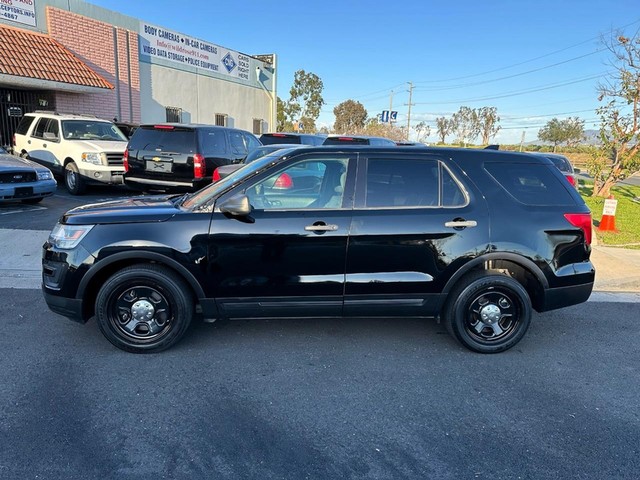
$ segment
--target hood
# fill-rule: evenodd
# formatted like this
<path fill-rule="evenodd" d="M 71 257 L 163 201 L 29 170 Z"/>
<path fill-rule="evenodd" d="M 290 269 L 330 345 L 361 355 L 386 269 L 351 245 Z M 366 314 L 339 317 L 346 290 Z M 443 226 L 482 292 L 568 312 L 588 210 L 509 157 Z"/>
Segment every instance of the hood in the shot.
<path fill-rule="evenodd" d="M 0 154 L 0 172 L 5 170 L 10 171 L 14 171 L 18 169 L 22 170 L 26 169 L 41 170 L 41 171 L 48 170 L 47 168 L 29 160 L 8 154 Z"/>
<path fill-rule="evenodd" d="M 71 224 L 101 224 L 159 222 L 168 220 L 180 211 L 171 199 L 176 198 L 178 195 L 163 195 L 159 196 L 142 196 L 84 205 L 69 210 L 60 218 L 60 223 Z"/>
<path fill-rule="evenodd" d="M 85 151 L 90 152 L 120 152 L 124 153 L 127 145 L 127 141 L 112 141 L 90 140 L 92 141 L 84 140 L 73 140 L 74 144 L 81 148 Z"/>

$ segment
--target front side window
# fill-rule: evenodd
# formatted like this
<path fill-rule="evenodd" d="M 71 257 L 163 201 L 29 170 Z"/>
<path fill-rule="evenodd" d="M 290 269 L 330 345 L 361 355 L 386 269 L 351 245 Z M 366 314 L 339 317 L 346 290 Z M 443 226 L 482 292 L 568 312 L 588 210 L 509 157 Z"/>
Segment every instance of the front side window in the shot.
<path fill-rule="evenodd" d="M 259 210 L 282 209 L 337 209 L 343 206 L 347 172 L 347 159 L 330 158 L 332 159 L 310 159 L 302 160 L 277 171 L 268 177 L 248 187 L 245 192 L 254 208 Z"/>
<path fill-rule="evenodd" d="M 42 117 L 41 117 L 38 121 L 32 134 L 33 137 L 39 138 L 43 138 L 46 127 L 49 120 L 48 118 Z"/>
<path fill-rule="evenodd" d="M 45 138 L 52 141 L 59 141 L 59 124 L 58 120 L 54 119 L 50 119 L 45 128 L 44 135 Z"/>

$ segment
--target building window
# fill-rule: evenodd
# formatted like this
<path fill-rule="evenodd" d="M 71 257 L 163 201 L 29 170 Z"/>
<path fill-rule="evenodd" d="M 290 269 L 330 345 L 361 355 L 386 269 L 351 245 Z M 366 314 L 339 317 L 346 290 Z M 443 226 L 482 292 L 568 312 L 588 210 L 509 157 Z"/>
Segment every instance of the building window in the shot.
<path fill-rule="evenodd" d="M 215 125 L 218 126 L 227 126 L 227 115 L 225 114 L 221 114 L 217 113 L 216 115 L 215 113 Z"/>
<path fill-rule="evenodd" d="M 182 109 L 177 107 L 166 107 L 166 121 L 168 122 L 177 123 L 181 123 L 182 115 Z"/>
<path fill-rule="evenodd" d="M 253 119 L 253 133 L 257 135 L 259 135 L 263 133 L 262 129 L 263 123 L 262 119 Z"/>

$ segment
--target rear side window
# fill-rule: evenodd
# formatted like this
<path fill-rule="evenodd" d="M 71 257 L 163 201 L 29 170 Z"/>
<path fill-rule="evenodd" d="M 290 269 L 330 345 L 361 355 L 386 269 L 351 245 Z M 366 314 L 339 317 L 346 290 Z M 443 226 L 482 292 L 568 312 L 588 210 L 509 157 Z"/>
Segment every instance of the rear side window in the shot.
<path fill-rule="evenodd" d="M 41 117 L 38 121 L 32 134 L 33 137 L 39 138 L 43 138 L 44 132 L 49 121 L 49 119 L 47 118 Z"/>
<path fill-rule="evenodd" d="M 27 133 L 29 128 L 35 119 L 35 117 L 27 115 L 21 119 L 21 120 L 16 129 L 15 133 L 21 135 L 26 135 Z"/>
<path fill-rule="evenodd" d="M 296 135 L 280 134 L 264 134 L 259 138 L 263 145 L 280 144 L 302 144 L 300 136 Z"/>
<path fill-rule="evenodd" d="M 497 163 L 485 163 L 485 168 L 496 181 L 509 193 L 520 202 L 527 205 L 575 205 L 575 201 L 565 186 L 565 182 L 555 176 L 553 171 L 555 167 L 542 164 L 531 164 L 495 162 Z"/>
<path fill-rule="evenodd" d="M 200 139 L 203 155 L 208 156 L 223 155 L 226 151 L 226 144 L 225 133 L 223 130 L 215 129 L 205 130 L 200 131 Z"/>
<path fill-rule="evenodd" d="M 370 159 L 368 163 L 366 186 L 366 198 L 365 203 L 366 207 L 415 207 L 438 206 L 439 202 L 439 163 L 435 160 Z"/>
<path fill-rule="evenodd" d="M 248 148 L 246 144 L 246 140 L 242 133 L 238 131 L 229 131 L 229 138 L 231 146 L 231 150 L 234 155 L 239 155 L 246 156 L 248 152 Z"/>
<path fill-rule="evenodd" d="M 134 150 L 142 150 L 164 152 L 189 153 L 197 153 L 196 134 L 195 130 L 177 127 L 173 127 L 169 129 L 165 128 L 141 127 L 136 130 L 129 142 L 129 149 Z"/>

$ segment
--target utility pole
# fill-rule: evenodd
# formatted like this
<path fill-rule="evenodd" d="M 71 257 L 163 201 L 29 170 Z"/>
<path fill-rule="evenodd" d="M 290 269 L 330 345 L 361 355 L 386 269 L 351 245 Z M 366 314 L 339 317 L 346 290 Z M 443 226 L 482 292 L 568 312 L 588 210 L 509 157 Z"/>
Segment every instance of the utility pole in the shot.
<path fill-rule="evenodd" d="M 389 125 L 392 125 L 391 115 L 393 102 L 393 94 L 394 94 L 393 90 L 391 90 L 390 97 L 389 117 L 389 119 L 388 121 Z"/>
<path fill-rule="evenodd" d="M 410 132 L 411 118 L 412 95 L 413 86 L 412 82 L 408 82 L 409 86 L 409 98 L 408 109 L 407 130 L 407 142 L 409 139 Z"/>
<path fill-rule="evenodd" d="M 519 151 L 522 152 L 523 150 L 523 146 L 525 138 L 525 130 L 523 130 L 521 138 L 520 147 Z"/>

